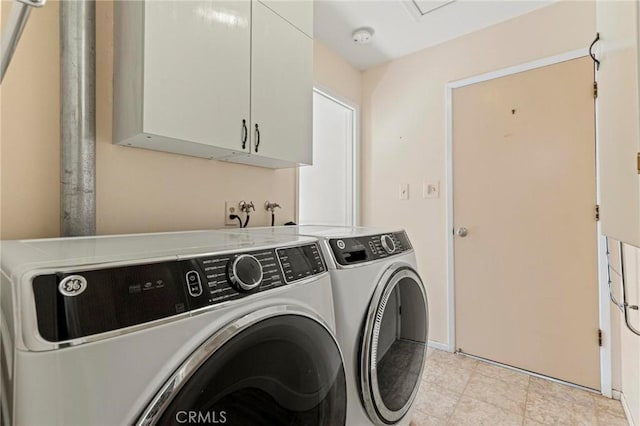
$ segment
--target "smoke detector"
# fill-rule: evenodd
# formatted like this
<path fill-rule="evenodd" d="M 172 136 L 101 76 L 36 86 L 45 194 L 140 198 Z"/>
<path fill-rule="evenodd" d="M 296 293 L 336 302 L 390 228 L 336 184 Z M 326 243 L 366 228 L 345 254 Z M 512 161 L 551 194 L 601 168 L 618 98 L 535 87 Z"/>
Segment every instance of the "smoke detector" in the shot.
<path fill-rule="evenodd" d="M 367 44 L 371 42 L 373 36 L 374 30 L 370 28 L 359 28 L 354 31 L 352 35 L 353 41 L 358 44 Z"/>

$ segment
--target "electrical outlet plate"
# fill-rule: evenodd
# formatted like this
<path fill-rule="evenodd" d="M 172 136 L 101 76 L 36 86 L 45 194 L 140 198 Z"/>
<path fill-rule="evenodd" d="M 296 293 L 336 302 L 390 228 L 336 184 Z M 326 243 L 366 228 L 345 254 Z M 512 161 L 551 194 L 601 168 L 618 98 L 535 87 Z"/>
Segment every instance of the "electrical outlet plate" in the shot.
<path fill-rule="evenodd" d="M 428 182 L 424 182 L 423 185 L 423 198 L 439 198 L 439 181 L 432 181 Z"/>
<path fill-rule="evenodd" d="M 237 219 L 231 219 L 229 215 L 234 215 L 242 216 L 239 207 L 239 202 L 235 201 L 225 201 L 225 225 L 238 225 Z"/>
<path fill-rule="evenodd" d="M 408 200 L 409 198 L 409 184 L 400 184 L 399 191 L 399 196 L 400 200 Z"/>

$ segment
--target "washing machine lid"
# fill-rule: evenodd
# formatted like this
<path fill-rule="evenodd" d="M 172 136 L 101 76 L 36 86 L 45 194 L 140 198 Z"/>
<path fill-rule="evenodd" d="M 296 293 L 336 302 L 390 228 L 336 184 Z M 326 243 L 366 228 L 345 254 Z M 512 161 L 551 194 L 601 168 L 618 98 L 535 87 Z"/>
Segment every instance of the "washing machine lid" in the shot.
<path fill-rule="evenodd" d="M 296 306 L 273 306 L 256 312 L 239 319 L 218 332 L 200 345 L 177 369 L 158 391 L 137 421 L 138 425 L 194 423 L 223 423 L 243 425 L 308 424 L 323 426 L 345 425 L 346 416 L 346 385 L 343 359 L 334 335 L 319 317 Z"/>
<path fill-rule="evenodd" d="M 31 269 L 89 265 L 117 262 L 164 258 L 172 259 L 198 254 L 222 252 L 235 250 L 254 249 L 311 242 L 315 239 L 293 235 L 259 234 L 242 234 L 214 231 L 191 231 L 181 232 L 84 237 L 2 241 L 0 247 L 2 271 L 15 281 L 25 272 Z"/>

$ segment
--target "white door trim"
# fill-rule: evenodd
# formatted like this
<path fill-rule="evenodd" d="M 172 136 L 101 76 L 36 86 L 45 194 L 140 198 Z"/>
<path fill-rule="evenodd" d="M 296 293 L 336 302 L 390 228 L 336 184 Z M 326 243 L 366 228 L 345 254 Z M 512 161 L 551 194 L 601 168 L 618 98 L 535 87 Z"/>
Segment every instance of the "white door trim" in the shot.
<path fill-rule="evenodd" d="M 602 231 L 602 223 L 598 222 L 597 226 L 598 238 L 598 259 L 599 281 L 599 326 L 603 333 L 602 346 L 600 351 L 601 371 L 601 394 L 612 399 L 612 340 L 609 285 L 608 270 L 608 257 L 606 247 L 607 238 Z M 596 163 L 597 197 L 597 204 L 601 203 L 600 173 L 598 127 L 598 103 L 596 98 L 595 107 Z M 598 74 L 596 69 L 595 74 L 596 82 Z"/>
<path fill-rule="evenodd" d="M 341 96 L 336 94 L 329 89 L 317 83 L 314 83 L 313 92 L 341 105 L 351 111 L 353 128 L 353 150 L 352 155 L 353 161 L 352 168 L 353 174 L 352 178 L 354 188 L 352 192 L 353 196 L 352 204 L 353 202 L 352 220 L 353 226 L 360 226 L 360 190 L 361 186 L 360 181 L 360 106 L 349 100 Z M 295 213 L 296 223 L 299 223 L 299 213 L 300 209 L 299 202 L 299 167 L 296 171 L 296 209 Z"/>
<path fill-rule="evenodd" d="M 455 318 L 455 287 L 454 264 L 453 181 L 453 140 L 452 136 L 453 126 L 452 94 L 454 89 L 559 63 L 587 56 L 590 52 L 585 48 L 564 53 L 460 80 L 449 82 L 445 87 L 446 129 L 446 205 L 447 213 L 446 218 L 447 248 L 448 320 L 449 324 L 448 335 L 448 350 L 453 353 L 456 349 Z M 610 398 L 612 389 L 611 342 L 611 331 L 609 309 L 608 282 L 606 276 L 607 263 L 600 224 L 597 225 L 598 241 L 599 324 L 604 334 L 603 345 L 600 349 L 601 393 Z M 596 162 L 596 201 L 600 202 L 599 165 Z M 597 131 L 596 133 L 596 151 L 598 148 Z"/>

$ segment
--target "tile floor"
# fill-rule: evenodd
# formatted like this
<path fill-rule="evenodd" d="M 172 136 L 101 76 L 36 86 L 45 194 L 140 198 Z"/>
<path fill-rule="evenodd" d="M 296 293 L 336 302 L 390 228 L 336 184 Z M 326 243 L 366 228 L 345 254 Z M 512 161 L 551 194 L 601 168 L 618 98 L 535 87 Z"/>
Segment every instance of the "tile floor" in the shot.
<path fill-rule="evenodd" d="M 414 404 L 413 426 L 450 425 L 490 426 L 533 425 L 583 425 L 624 426 L 628 425 L 620 402 L 574 388 L 481 362 L 465 356 L 429 349 L 426 365 L 418 395 Z"/>

